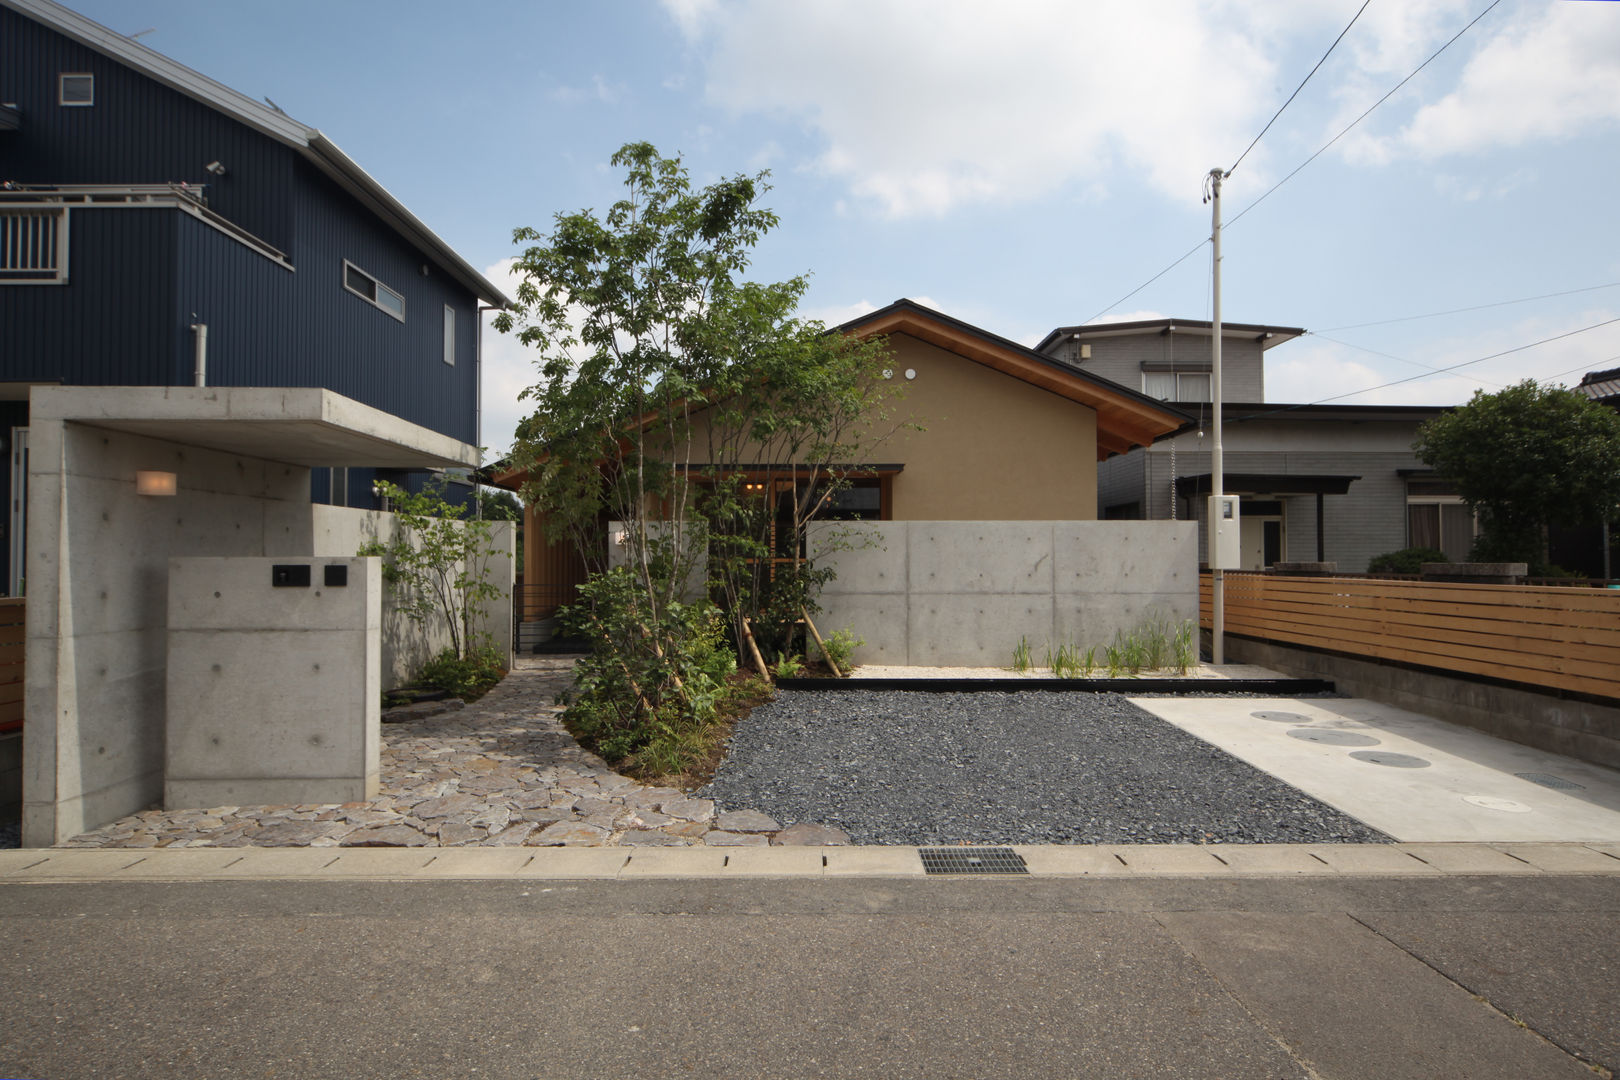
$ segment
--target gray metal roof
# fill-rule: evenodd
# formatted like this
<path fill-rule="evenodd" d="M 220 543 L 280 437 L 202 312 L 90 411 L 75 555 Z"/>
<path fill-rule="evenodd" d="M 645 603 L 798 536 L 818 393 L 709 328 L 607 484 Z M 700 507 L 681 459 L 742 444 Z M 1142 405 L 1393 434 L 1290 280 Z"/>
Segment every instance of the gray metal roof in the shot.
<path fill-rule="evenodd" d="M 1602 401 L 1620 397 L 1620 368 L 1588 372 L 1575 389 L 1575 391 L 1595 400 Z"/>
<path fill-rule="evenodd" d="M 51 0 L 0 0 L 1 4 L 295 149 L 419 249 L 446 267 L 454 278 L 484 301 L 497 306 L 510 306 L 510 300 L 321 132 L 185 66 Z"/>

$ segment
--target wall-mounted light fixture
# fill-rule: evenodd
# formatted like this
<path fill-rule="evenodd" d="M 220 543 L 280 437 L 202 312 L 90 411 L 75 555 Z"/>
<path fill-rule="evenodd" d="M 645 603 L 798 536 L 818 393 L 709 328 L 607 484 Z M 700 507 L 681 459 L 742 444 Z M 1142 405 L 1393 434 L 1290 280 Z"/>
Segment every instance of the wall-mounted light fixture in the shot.
<path fill-rule="evenodd" d="M 221 161 L 215 160 L 208 163 L 205 167 L 205 171 L 217 177 L 224 177 L 228 171 Z"/>
<path fill-rule="evenodd" d="M 174 496 L 177 492 L 177 477 L 175 473 L 155 470 L 137 470 L 136 475 L 136 489 L 138 494 L 153 496 Z"/>

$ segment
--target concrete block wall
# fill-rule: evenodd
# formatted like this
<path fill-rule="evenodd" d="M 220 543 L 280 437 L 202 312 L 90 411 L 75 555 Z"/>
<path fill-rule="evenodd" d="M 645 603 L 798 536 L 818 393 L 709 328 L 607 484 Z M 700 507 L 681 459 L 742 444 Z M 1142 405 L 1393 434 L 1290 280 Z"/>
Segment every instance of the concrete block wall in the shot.
<path fill-rule="evenodd" d="M 36 416 L 30 427 L 27 662 L 25 709 L 23 843 L 43 847 L 162 800 L 166 701 L 168 574 L 171 557 L 194 555 L 262 556 L 310 552 L 308 469 Z M 136 494 L 135 470 L 154 469 L 176 473 L 179 492 L 170 498 Z"/>
<path fill-rule="evenodd" d="M 853 654 L 857 663 L 916 665 L 1008 666 L 1020 638 L 1028 639 L 1038 659 L 1044 648 L 1073 641 L 1081 650 L 1110 643 L 1117 631 L 1133 629 L 1147 619 L 1162 616 L 1178 622 L 1197 618 L 1196 525 L 1176 522 L 861 522 L 853 532 L 842 522 L 813 526 L 810 541 L 818 562 L 832 565 L 838 576 L 823 589 L 818 627 L 824 635 L 847 627 L 866 643 Z M 831 536 L 849 531 L 858 546 L 836 551 Z"/>
<path fill-rule="evenodd" d="M 380 768 L 380 645 L 382 584 L 379 558 L 171 558 L 168 577 L 167 710 L 164 749 L 164 806 L 170 809 L 227 805 L 338 803 L 375 798 Z M 271 576 L 276 566 L 308 567 L 309 585 L 275 586 Z M 325 584 L 326 568 L 342 568 L 343 584 Z"/>
<path fill-rule="evenodd" d="M 393 586 L 385 586 L 382 604 L 382 676 L 385 689 L 408 684 L 427 661 L 452 644 L 448 627 L 438 618 L 420 625 L 405 615 L 404 606 Z M 395 515 L 379 511 L 320 505 L 312 505 L 312 554 L 316 556 L 349 557 L 370 541 L 390 544 L 398 534 L 399 522 Z M 499 597 L 486 603 L 483 617 L 476 625 L 478 632 L 487 633 L 510 667 L 514 647 L 512 601 L 515 572 L 516 522 L 505 521 L 489 522 L 492 551 L 483 568 L 489 581 L 501 592 Z"/>

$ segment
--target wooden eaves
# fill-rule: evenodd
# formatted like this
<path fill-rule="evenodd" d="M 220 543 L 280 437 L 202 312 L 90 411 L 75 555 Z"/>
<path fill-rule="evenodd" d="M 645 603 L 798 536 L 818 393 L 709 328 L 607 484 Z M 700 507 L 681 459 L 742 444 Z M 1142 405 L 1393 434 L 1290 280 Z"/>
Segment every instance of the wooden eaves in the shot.
<path fill-rule="evenodd" d="M 909 335 L 1093 409 L 1097 416 L 1097 460 L 1147 445 L 1181 428 L 1192 418 L 1160 401 L 1077 369 L 1018 344 L 903 298 L 880 310 L 842 324 L 837 330 L 862 338 L 899 333 Z"/>

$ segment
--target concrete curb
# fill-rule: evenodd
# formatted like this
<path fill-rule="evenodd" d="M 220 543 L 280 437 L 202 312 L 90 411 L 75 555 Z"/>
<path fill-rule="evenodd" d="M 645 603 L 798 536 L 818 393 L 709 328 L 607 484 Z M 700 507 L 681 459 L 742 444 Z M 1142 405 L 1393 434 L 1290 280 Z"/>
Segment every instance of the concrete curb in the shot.
<path fill-rule="evenodd" d="M 128 881 L 297 880 L 594 879 L 694 878 L 711 879 L 838 877 L 898 878 L 926 876 L 917 847 L 865 847 L 649 848 L 470 848 L 336 849 L 329 848 L 31 849 L 0 851 L 0 884 Z M 1620 875 L 1620 843 L 1410 844 L 1356 845 L 1180 845 L 1016 846 L 1032 877 L 1146 878 L 1174 876 L 1202 878 L 1533 875 Z"/>

